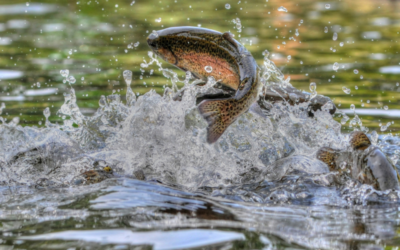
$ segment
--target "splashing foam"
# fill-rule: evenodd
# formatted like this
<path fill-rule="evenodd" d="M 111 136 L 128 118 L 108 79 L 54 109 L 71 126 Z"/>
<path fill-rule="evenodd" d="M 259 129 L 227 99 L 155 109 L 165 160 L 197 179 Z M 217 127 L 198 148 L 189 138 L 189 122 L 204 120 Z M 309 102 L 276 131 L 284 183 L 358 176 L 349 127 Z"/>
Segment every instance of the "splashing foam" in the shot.
<path fill-rule="evenodd" d="M 154 55 L 149 52 L 150 61 L 140 64 L 143 69 L 155 64 L 166 78 L 170 79 L 172 87 L 166 87 L 163 96 L 152 90 L 137 98 L 130 87 L 133 72 L 125 71 L 123 76 L 127 84 L 126 102 L 122 103 L 120 95 L 102 96 L 99 101 L 99 108 L 93 116 L 87 117 L 82 114 L 76 102 L 75 90 L 71 87 L 69 94 L 65 94 L 65 101 L 57 114 L 65 118 L 62 125 L 54 124 L 49 121 L 50 112 L 47 108 L 44 112 L 46 128 L 23 127 L 11 122 L 7 124 L 4 120 L 1 126 L 0 156 L 1 170 L 5 174 L 0 176 L 0 182 L 7 185 L 17 184 L 36 185 L 46 179 L 59 186 L 68 186 L 72 184 L 75 177 L 88 170 L 92 169 L 96 162 L 104 161 L 117 172 L 129 175 L 138 170 L 142 170 L 147 179 L 155 179 L 193 191 L 205 186 L 229 186 L 233 184 L 253 183 L 264 180 L 278 180 L 288 171 L 296 170 L 314 174 L 328 174 L 328 167 L 315 159 L 314 154 L 322 145 L 342 149 L 347 147 L 348 136 L 340 133 L 341 125 L 334 120 L 327 110 L 318 111 L 313 118 L 308 117 L 306 110 L 308 103 L 293 106 L 282 104 L 274 104 L 267 115 L 250 111 L 241 116 L 227 130 L 215 144 L 210 145 L 206 143 L 206 123 L 200 115 L 195 104 L 197 93 L 206 91 L 214 85 L 215 80 L 210 78 L 204 86 L 198 86 L 199 80 L 194 80 L 189 72 L 182 81 L 175 72 L 164 68 Z M 261 77 L 264 87 L 270 85 L 291 86 L 289 82 L 271 61 L 266 58 L 261 68 Z M 181 101 L 173 101 L 173 97 L 179 89 L 177 84 L 183 84 L 184 93 Z"/>

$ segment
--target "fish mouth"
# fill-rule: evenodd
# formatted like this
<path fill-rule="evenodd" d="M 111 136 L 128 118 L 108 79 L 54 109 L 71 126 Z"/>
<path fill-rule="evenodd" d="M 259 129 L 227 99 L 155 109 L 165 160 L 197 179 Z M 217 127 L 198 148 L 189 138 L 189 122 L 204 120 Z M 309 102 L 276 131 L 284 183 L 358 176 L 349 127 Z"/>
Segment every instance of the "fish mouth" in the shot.
<path fill-rule="evenodd" d="M 158 37 L 154 34 L 153 33 L 151 34 L 147 37 L 147 43 L 149 46 L 153 51 L 157 51 L 157 41 Z"/>

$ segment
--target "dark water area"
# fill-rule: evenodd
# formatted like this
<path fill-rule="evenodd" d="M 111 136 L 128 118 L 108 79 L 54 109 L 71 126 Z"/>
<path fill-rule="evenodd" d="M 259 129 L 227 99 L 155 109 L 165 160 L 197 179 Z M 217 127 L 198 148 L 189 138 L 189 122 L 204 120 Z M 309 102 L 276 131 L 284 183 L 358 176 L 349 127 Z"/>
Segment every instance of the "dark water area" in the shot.
<path fill-rule="evenodd" d="M 1 115 L 0 136 L 0 249 L 317 249 L 398 249 L 400 245 L 400 192 L 395 190 L 381 191 L 351 178 L 339 178 L 341 171 L 346 172 L 358 156 L 350 147 L 349 131 L 360 130 L 367 132 L 372 144 L 387 155 L 389 160 L 400 170 L 400 84 L 400 58 L 399 51 L 400 5 L 399 1 L 343 0 L 320 2 L 305 0 L 228 1 L 144 0 L 19 1 L 1 0 L 0 5 L 0 88 Z M 285 75 L 278 84 L 290 83 L 296 88 L 310 92 L 310 83 L 316 83 L 316 93 L 329 96 L 340 110 L 333 117 L 327 112 L 317 112 L 314 118 L 304 117 L 301 105 L 287 108 L 278 105 L 272 109 L 270 119 L 251 112 L 244 113 L 226 132 L 217 143 L 210 145 L 205 142 L 207 124 L 199 117 L 194 99 L 195 88 L 185 81 L 185 74 L 160 60 L 162 69 L 150 54 L 145 38 L 154 31 L 173 26 L 197 26 L 222 31 L 230 31 L 252 54 L 267 76 L 280 75 L 272 63 Z M 339 171 L 330 171 L 327 165 L 316 159 L 316 151 L 327 146 L 340 150 L 349 155 Z M 174 84 L 190 89 L 181 102 L 174 102 L 164 91 Z M 110 167 L 114 173 L 106 173 L 104 178 L 86 186 L 84 176 L 94 169 L 105 172 L 105 166 Z M 127 70 L 132 71 L 132 83 L 127 86 L 122 73 Z"/>

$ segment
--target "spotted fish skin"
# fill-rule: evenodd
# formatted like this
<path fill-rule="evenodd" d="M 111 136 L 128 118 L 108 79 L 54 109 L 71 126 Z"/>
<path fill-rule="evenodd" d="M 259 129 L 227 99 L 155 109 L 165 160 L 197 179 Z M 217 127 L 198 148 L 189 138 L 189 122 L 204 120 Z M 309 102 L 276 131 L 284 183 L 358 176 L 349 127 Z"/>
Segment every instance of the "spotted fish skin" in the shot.
<path fill-rule="evenodd" d="M 240 71 L 238 61 L 241 56 L 241 49 L 245 48 L 232 38 L 230 33 L 221 33 L 213 30 L 195 27 L 172 27 L 152 33 L 147 39 L 147 43 L 154 53 L 169 63 L 184 71 L 190 71 L 196 77 L 205 80 L 211 76 L 225 87 L 236 90 L 239 86 L 240 80 Z M 205 70 L 206 66 L 210 66 L 212 70 L 210 73 Z"/>
<path fill-rule="evenodd" d="M 199 78 L 205 79 L 209 76 L 213 76 L 216 80 L 224 86 L 236 91 L 234 95 L 229 98 L 207 99 L 202 101 L 198 106 L 199 111 L 208 124 L 207 133 L 207 142 L 212 143 L 216 142 L 226 129 L 258 99 L 258 94 L 261 83 L 259 76 L 258 67 L 253 57 L 240 43 L 233 39 L 231 33 L 222 33 L 212 30 L 194 27 L 176 27 L 157 31 L 157 35 L 153 33 L 148 37 L 147 41 L 152 50 L 163 59 L 181 69 L 192 73 Z M 204 69 L 207 65 L 212 67 L 212 72 L 208 72 Z"/>

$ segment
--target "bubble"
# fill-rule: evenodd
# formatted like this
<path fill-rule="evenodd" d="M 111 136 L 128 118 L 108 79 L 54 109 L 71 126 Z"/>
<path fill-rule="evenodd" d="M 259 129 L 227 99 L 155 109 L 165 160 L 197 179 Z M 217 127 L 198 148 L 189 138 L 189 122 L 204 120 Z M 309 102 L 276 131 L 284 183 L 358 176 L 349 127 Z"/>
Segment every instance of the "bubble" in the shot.
<path fill-rule="evenodd" d="M 303 64 L 303 61 L 300 61 L 300 64 Z"/>
<path fill-rule="evenodd" d="M 355 106 L 356 105 L 352 104 L 351 103 L 350 108 L 353 112 L 355 110 Z"/>
<path fill-rule="evenodd" d="M 353 70 L 354 74 L 358 74 L 360 72 L 356 69 Z"/>
<path fill-rule="evenodd" d="M 333 35 L 333 39 L 332 37 L 333 41 L 336 41 L 338 37 L 338 34 L 335 32 Z"/>
<path fill-rule="evenodd" d="M 135 4 L 135 1 L 132 1 L 130 5 L 131 5 L 131 6 Z"/>
<path fill-rule="evenodd" d="M 333 70 L 337 71 L 339 69 L 339 65 L 336 61 L 333 65 Z"/>
<path fill-rule="evenodd" d="M 70 76 L 69 75 L 68 80 L 70 84 L 74 84 L 76 81 L 75 77 L 74 76 Z"/>
<path fill-rule="evenodd" d="M 204 68 L 207 73 L 211 73 L 213 69 L 211 66 L 205 66 L 205 68 Z"/>
<path fill-rule="evenodd" d="M 278 11 L 284 12 L 288 12 L 286 8 L 282 6 L 278 8 Z"/>
<path fill-rule="evenodd" d="M 328 27 L 325 27 L 324 29 L 324 33 L 328 33 Z"/>
<path fill-rule="evenodd" d="M 363 75 L 360 75 L 360 79 L 363 79 Z"/>
<path fill-rule="evenodd" d="M 139 44 L 139 40 L 138 42 L 134 43 L 134 47 L 138 47 L 140 43 Z"/>
<path fill-rule="evenodd" d="M 162 19 L 160 18 L 162 17 L 155 19 L 155 23 L 156 22 L 160 23 Z"/>
<path fill-rule="evenodd" d="M 225 4 L 225 8 L 228 9 L 232 8 L 231 7 L 231 5 L 229 4 Z"/>
<path fill-rule="evenodd" d="M 62 77 L 68 77 L 69 73 L 69 70 L 67 69 L 65 70 L 60 70 L 60 73 Z"/>
<path fill-rule="evenodd" d="M 289 60 L 291 60 L 291 55 L 288 55 L 287 58 Z"/>
<path fill-rule="evenodd" d="M 342 43 L 341 41 L 339 45 L 341 46 L 339 47 L 341 47 L 345 46 L 344 45 L 343 41 Z"/>
<path fill-rule="evenodd" d="M 399 86 L 399 83 L 396 83 L 396 86 Z"/>
<path fill-rule="evenodd" d="M 351 90 L 348 88 L 344 86 L 343 85 L 342 89 L 344 93 L 349 94 L 351 93 Z"/>
<path fill-rule="evenodd" d="M 358 90 L 358 86 L 355 86 L 355 89 Z"/>
<path fill-rule="evenodd" d="M 384 108 L 384 110 L 388 110 L 388 106 L 385 105 Z"/>
<path fill-rule="evenodd" d="M 295 31 L 295 35 L 298 36 L 299 36 L 299 32 L 297 28 Z"/>
<path fill-rule="evenodd" d="M 39 83 L 38 81 L 36 85 L 39 89 L 41 86 L 40 81 Z"/>
<path fill-rule="evenodd" d="M 132 71 L 128 70 L 125 70 L 123 73 L 123 77 L 127 85 L 130 86 L 130 85 L 132 81 Z"/>
<path fill-rule="evenodd" d="M 331 5 L 330 7 L 330 4 L 325 4 L 325 7 L 326 9 L 330 9 Z"/>

